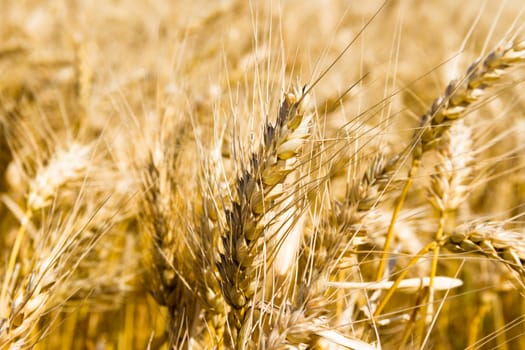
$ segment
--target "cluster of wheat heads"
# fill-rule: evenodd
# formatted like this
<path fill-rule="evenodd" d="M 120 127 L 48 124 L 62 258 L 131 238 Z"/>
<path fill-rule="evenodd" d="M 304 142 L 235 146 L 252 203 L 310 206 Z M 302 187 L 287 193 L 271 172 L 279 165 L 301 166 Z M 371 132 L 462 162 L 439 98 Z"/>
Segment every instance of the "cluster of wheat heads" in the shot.
<path fill-rule="evenodd" d="M 409 0 L 369 1 L 175 1 L 4 1 L 0 5 L 0 349 L 392 349 L 525 348 L 525 241 L 522 215 L 525 211 L 525 121 L 522 79 L 525 75 L 524 6 L 520 0 L 496 1 Z"/>

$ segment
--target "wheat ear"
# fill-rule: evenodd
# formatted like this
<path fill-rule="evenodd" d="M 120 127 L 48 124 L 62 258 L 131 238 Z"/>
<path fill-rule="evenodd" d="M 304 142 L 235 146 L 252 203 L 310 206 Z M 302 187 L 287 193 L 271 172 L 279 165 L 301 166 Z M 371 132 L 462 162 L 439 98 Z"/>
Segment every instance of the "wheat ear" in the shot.
<path fill-rule="evenodd" d="M 280 186 L 296 167 L 295 163 L 299 149 L 309 135 L 310 124 L 312 115 L 308 110 L 308 96 L 298 92 L 286 94 L 281 104 L 275 125 L 267 124 L 264 129 L 262 143 L 257 152 L 251 155 L 248 165 L 244 166 L 235 185 L 232 207 L 225 211 L 226 223 L 222 237 L 223 248 L 218 265 L 221 289 L 225 300 L 233 309 L 232 321 L 237 332 L 236 347 L 245 348 L 251 328 L 249 311 L 253 306 L 253 298 L 262 284 L 258 279 L 262 274 L 261 270 L 264 266 L 263 251 L 275 236 L 266 232 L 266 226 L 280 214 L 273 210 L 274 203 L 287 197 Z"/>
<path fill-rule="evenodd" d="M 479 102 L 488 95 L 489 89 L 501 81 L 502 77 L 512 68 L 525 62 L 525 41 L 509 41 L 499 46 L 483 58 L 477 60 L 471 64 L 463 78 L 458 80 L 452 80 L 448 85 L 444 94 L 436 99 L 428 111 L 420 118 L 420 126 L 414 134 L 412 142 L 412 164 L 404 187 L 393 210 L 391 221 L 388 229 L 381 259 L 377 273 L 377 280 L 382 280 L 397 218 L 411 186 L 415 175 L 420 165 L 421 160 L 424 153 L 434 148 L 440 141 L 444 132 L 448 130 L 454 121 L 463 118 L 474 104 Z"/>
<path fill-rule="evenodd" d="M 142 221 L 145 243 L 148 249 L 145 255 L 145 263 L 150 267 L 145 274 L 147 288 L 159 305 L 167 307 L 169 320 L 166 325 L 169 346 L 178 348 L 188 346 L 189 339 L 193 336 L 191 329 L 194 324 L 193 319 L 199 314 L 200 306 L 196 294 L 191 286 L 195 284 L 195 275 L 192 270 L 195 265 L 195 257 L 191 246 L 187 245 L 191 238 L 192 232 L 188 230 L 187 218 L 179 213 L 188 211 L 188 204 L 181 192 L 181 187 L 178 177 L 178 165 L 182 152 L 182 142 L 187 126 L 184 120 L 174 125 L 174 130 L 170 130 L 167 135 L 157 135 L 155 139 L 155 145 L 150 151 L 149 157 L 142 173 L 142 183 L 144 190 Z"/>
<path fill-rule="evenodd" d="M 30 188 L 27 198 L 27 208 L 19 228 L 12 248 L 10 252 L 10 256 L 5 273 L 0 294 L 0 312 L 3 316 L 8 313 L 7 300 L 7 294 L 15 268 L 19 253 L 26 234 L 27 225 L 29 225 L 34 211 L 48 206 L 56 195 L 60 187 L 67 183 L 80 180 L 86 173 L 90 159 L 90 147 L 74 143 L 66 150 L 58 150 L 51 159 L 48 164 L 38 169 L 36 174 L 30 183 Z"/>
<path fill-rule="evenodd" d="M 443 238 L 443 243 L 446 248 L 454 252 L 467 253 L 474 253 L 483 255 L 487 257 L 492 258 L 503 263 L 518 274 L 525 284 L 525 235 L 520 232 L 506 230 L 503 223 L 491 222 L 489 223 L 465 224 L 460 226 L 450 234 Z"/>
<path fill-rule="evenodd" d="M 57 227 L 49 227 L 41 228 L 37 235 L 40 239 L 35 242 L 34 253 L 26 267 L 29 271 L 25 273 L 22 263 L 17 264 L 12 277 L 9 296 L 11 300 L 8 306 L 2 305 L 8 312 L 0 323 L 0 348 L 4 348 L 9 345 L 13 348 L 27 349 L 31 348 L 46 335 L 55 320 L 51 317 L 46 325 L 42 325 L 41 321 L 57 308 L 62 307 L 79 291 L 81 282 L 75 279 L 74 273 L 102 236 L 106 232 L 107 228 L 96 229 L 91 226 L 96 222 L 94 213 L 89 217 L 82 217 L 76 210 L 72 210 Z"/>

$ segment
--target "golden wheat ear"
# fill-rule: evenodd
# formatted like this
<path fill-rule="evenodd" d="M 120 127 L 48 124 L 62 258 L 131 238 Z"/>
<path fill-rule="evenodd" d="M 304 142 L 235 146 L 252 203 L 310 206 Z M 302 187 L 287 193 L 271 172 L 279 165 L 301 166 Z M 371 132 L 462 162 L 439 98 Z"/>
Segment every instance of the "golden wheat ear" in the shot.
<path fill-rule="evenodd" d="M 463 253 L 473 253 L 482 255 L 500 262 L 506 265 L 507 267 L 516 272 L 521 280 L 521 285 L 525 287 L 525 269 L 524 265 L 525 257 L 525 242 L 523 233 L 514 231 L 506 230 L 503 223 L 493 223 L 468 224 L 464 224 L 460 226 L 449 235 L 444 238 L 445 247 L 454 252 Z"/>
<path fill-rule="evenodd" d="M 435 147 L 445 131 L 449 129 L 453 122 L 466 116 L 472 106 L 486 98 L 490 92 L 491 88 L 501 83 L 504 76 L 510 73 L 512 69 L 525 63 L 525 41 L 508 41 L 499 46 L 487 55 L 471 64 L 464 76 L 460 79 L 450 81 L 443 95 L 435 100 L 430 110 L 421 117 L 421 129 L 416 131 L 415 135 L 416 145 L 412 154 L 415 159 L 420 159 L 422 153 Z"/>
<path fill-rule="evenodd" d="M 238 348 L 243 348 L 249 342 L 257 345 L 258 339 L 249 339 L 252 327 L 255 298 L 260 298 L 264 282 L 261 278 L 267 268 L 264 256 L 275 254 L 275 240 L 281 239 L 274 233 L 268 232 L 270 226 L 279 229 L 273 222 L 282 212 L 282 205 L 290 195 L 284 192 L 286 180 L 296 169 L 295 161 L 302 145 L 308 136 L 312 117 L 308 104 L 308 98 L 299 91 L 286 94 L 280 106 L 275 124 L 267 123 L 264 128 L 261 144 L 258 151 L 250 156 L 247 165 L 243 167 L 234 186 L 234 198 L 231 208 L 226 209 L 226 225 L 222 234 L 223 249 L 218 265 L 221 289 L 225 300 L 231 307 L 231 321 L 234 328 L 234 342 Z M 265 252 L 267 246 L 274 251 Z"/>
<path fill-rule="evenodd" d="M 383 277 L 393 235 L 393 232 L 397 217 L 406 198 L 415 176 L 420 166 L 423 155 L 430 150 L 435 148 L 441 141 L 444 133 L 457 121 L 465 117 L 474 105 L 486 99 L 492 88 L 502 81 L 504 76 L 525 62 L 525 41 L 508 41 L 497 47 L 487 55 L 471 64 L 464 76 L 460 79 L 449 82 L 443 95 L 435 99 L 431 107 L 420 119 L 420 126 L 415 131 L 412 138 L 411 146 L 412 161 L 407 180 L 394 209 L 383 249 L 383 254 L 378 269 L 376 279 L 380 281 Z"/>
<path fill-rule="evenodd" d="M 184 198 L 183 191 L 194 185 L 188 181 L 183 184 L 180 179 L 181 161 L 186 145 L 184 141 L 188 126 L 186 120 L 177 120 L 171 125 L 173 129 L 155 131 L 153 143 L 144 164 L 137 165 L 142 187 L 140 231 L 142 235 L 142 243 L 146 249 L 143 251 L 142 264 L 147 267 L 142 277 L 144 287 L 153 297 L 159 306 L 166 308 L 167 316 L 164 332 L 168 346 L 172 348 L 188 347 L 192 337 L 197 339 L 200 328 L 196 326 L 196 319 L 199 315 L 202 307 L 196 280 L 200 273 L 197 262 L 197 249 L 193 243 L 195 232 L 191 230 L 190 218 L 184 216 L 191 211 L 190 207 L 191 201 Z"/>

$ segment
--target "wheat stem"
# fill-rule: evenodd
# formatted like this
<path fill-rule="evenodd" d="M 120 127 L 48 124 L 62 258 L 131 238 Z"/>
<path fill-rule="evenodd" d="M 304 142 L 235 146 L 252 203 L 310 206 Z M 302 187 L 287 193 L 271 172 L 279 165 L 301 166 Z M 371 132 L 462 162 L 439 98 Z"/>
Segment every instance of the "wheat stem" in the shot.
<path fill-rule="evenodd" d="M 433 306 L 435 289 L 434 291 L 434 283 L 435 277 L 437 273 L 437 267 L 439 259 L 440 247 L 438 243 L 432 250 L 433 250 L 430 273 L 429 278 L 430 279 L 428 288 L 429 290 L 428 298 L 428 302 L 422 307 L 422 314 L 417 331 L 416 339 L 423 339 L 422 335 L 426 325 L 431 321 L 434 307 Z M 438 229 L 435 236 L 435 242 L 440 242 L 443 235 L 446 218 L 445 212 L 440 212 Z"/>
<path fill-rule="evenodd" d="M 481 297 L 482 303 L 477 312 L 476 313 L 474 318 L 469 326 L 468 337 L 467 343 L 469 348 L 474 348 L 478 337 L 479 331 L 486 314 L 493 308 L 492 302 L 492 298 L 495 296 L 488 292 L 484 292 Z"/>
<path fill-rule="evenodd" d="M 15 241 L 11 249 L 10 256 L 4 278 L 0 295 L 0 304 L 3 309 L 2 311 L 2 316 L 7 318 L 10 312 L 8 304 L 6 299 L 8 287 L 11 283 L 11 279 L 13 274 L 20 249 L 25 236 L 26 230 L 26 226 L 31 219 L 32 212 L 29 208 L 25 214 L 16 236 Z"/>
<path fill-rule="evenodd" d="M 384 275 L 386 266 L 390 252 L 390 245 L 392 240 L 394 236 L 394 228 L 399 214 L 402 208 L 404 202 L 407 196 L 413 181 L 413 177 L 414 176 L 410 175 L 416 172 L 419 164 L 414 163 L 410 172 L 409 176 L 395 205 L 392 215 L 391 219 L 385 239 L 385 242 L 383 247 L 379 265 L 377 272 L 376 279 L 378 281 L 382 280 L 385 276 Z"/>
<path fill-rule="evenodd" d="M 494 316 L 494 327 L 497 331 L 496 332 L 496 349 L 507 350 L 509 349 L 506 334 L 503 330 L 505 329 L 505 319 L 503 313 L 501 300 L 497 296 L 492 299 L 493 304 Z"/>
<path fill-rule="evenodd" d="M 408 263 L 404 268 L 404 269 L 398 276 L 391 288 L 387 292 L 375 310 L 373 314 L 375 318 L 379 317 L 381 313 L 388 303 L 401 282 L 405 278 L 408 273 L 410 268 L 414 266 L 422 257 L 430 251 L 435 249 L 438 245 L 438 242 L 432 241 L 421 249 Z"/>

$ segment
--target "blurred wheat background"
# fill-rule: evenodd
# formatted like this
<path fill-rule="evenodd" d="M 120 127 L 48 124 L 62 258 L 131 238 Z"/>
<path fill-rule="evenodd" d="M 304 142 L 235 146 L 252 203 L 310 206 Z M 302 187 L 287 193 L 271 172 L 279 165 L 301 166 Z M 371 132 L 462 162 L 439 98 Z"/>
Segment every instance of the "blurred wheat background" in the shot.
<path fill-rule="evenodd" d="M 337 0 L 91 1 L 0 0 L 0 349 L 525 349 L 525 142 L 525 101 L 522 82 L 525 76 L 524 5 L 521 0 L 496 1 L 408 0 L 372 1 Z"/>

